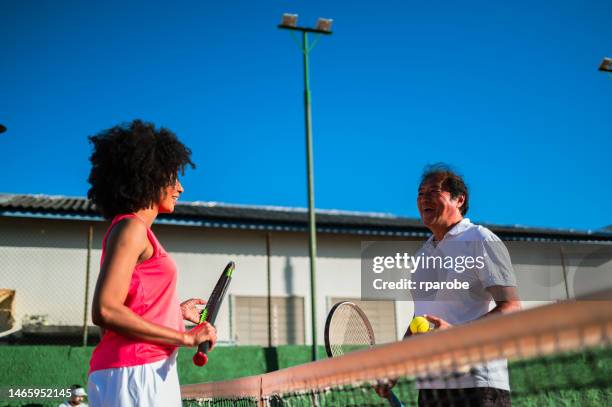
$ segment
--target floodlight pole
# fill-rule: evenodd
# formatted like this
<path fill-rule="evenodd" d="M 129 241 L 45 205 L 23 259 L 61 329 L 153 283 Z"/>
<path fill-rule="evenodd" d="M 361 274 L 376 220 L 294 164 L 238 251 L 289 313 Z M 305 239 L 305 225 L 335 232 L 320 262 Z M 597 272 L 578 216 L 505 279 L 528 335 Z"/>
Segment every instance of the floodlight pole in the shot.
<path fill-rule="evenodd" d="M 305 119 L 306 150 L 307 166 L 308 217 L 309 243 L 310 273 L 311 297 L 311 327 L 312 341 L 311 356 L 313 361 L 318 360 L 317 337 L 316 289 L 316 254 L 317 250 L 316 235 L 316 225 L 314 195 L 314 182 L 312 136 L 311 111 L 311 96 L 309 84 L 309 53 L 312 49 L 309 44 L 308 39 L 308 32 L 312 32 L 318 34 L 331 34 L 331 31 L 325 31 L 308 28 L 292 26 L 279 25 L 278 28 L 297 31 L 301 31 L 302 35 L 302 40 L 301 49 L 303 56 L 304 97 Z"/>
<path fill-rule="evenodd" d="M 316 223 L 314 197 L 314 178 L 313 163 L 312 140 L 311 111 L 311 97 L 309 85 L 309 61 L 308 36 L 307 32 L 302 32 L 303 54 L 304 78 L 304 95 L 305 117 L 306 146 L 307 162 L 307 179 L 308 201 L 309 246 L 310 266 L 311 302 L 312 346 L 312 361 L 318 360 L 317 337 L 316 297 Z"/>

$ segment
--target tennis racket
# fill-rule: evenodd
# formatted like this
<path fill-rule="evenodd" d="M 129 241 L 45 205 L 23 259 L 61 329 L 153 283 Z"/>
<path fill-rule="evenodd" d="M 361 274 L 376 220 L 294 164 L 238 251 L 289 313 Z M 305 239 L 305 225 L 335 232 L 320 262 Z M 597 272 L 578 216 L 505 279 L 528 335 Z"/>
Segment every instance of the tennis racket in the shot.
<path fill-rule="evenodd" d="M 328 315 L 326 322 L 324 336 L 326 352 L 329 357 L 333 357 L 340 356 L 352 351 L 369 348 L 375 345 L 375 336 L 371 325 L 365 314 L 358 306 L 351 302 L 341 302 L 334 305 Z M 402 403 L 392 391 L 390 391 L 387 399 L 391 407 L 405 407 Z"/>
<path fill-rule="evenodd" d="M 231 260 L 227 265 L 223 271 L 206 305 L 200 314 L 200 323 L 207 322 L 214 325 L 217 315 L 223 300 L 235 269 L 235 263 Z M 211 345 L 211 341 L 206 341 L 198 345 L 197 353 L 193 357 L 194 364 L 198 366 L 203 366 L 207 363 L 208 359 L 207 353 Z"/>

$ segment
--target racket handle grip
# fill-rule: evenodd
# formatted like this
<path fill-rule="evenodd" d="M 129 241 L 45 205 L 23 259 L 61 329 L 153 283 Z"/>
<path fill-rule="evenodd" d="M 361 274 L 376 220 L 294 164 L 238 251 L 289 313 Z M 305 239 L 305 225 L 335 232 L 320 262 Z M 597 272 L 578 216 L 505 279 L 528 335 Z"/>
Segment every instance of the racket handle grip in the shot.
<path fill-rule="evenodd" d="M 404 407 L 404 404 L 399 400 L 395 394 L 391 391 L 389 394 L 389 396 L 387 398 L 388 401 L 390 406 L 395 407 Z"/>
<path fill-rule="evenodd" d="M 197 352 L 195 354 L 193 358 L 193 363 L 197 366 L 201 366 L 199 367 L 206 365 L 208 358 L 207 354 L 210 348 L 211 343 L 210 341 L 201 342 L 198 346 Z"/>

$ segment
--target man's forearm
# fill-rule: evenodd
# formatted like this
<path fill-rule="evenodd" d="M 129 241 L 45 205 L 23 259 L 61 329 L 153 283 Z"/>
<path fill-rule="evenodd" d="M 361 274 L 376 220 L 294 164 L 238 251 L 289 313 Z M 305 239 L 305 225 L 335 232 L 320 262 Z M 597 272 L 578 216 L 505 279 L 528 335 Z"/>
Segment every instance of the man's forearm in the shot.
<path fill-rule="evenodd" d="M 478 319 L 483 318 L 491 315 L 502 314 L 508 313 L 521 310 L 521 302 L 517 300 L 513 300 L 511 301 L 502 301 L 496 302 L 496 306 L 490 311 Z"/>

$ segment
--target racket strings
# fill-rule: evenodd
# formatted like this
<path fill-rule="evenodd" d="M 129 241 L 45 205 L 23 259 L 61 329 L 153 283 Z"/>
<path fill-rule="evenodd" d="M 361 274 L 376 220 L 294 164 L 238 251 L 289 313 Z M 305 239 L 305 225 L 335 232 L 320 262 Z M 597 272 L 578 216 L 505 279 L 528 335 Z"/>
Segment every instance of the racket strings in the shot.
<path fill-rule="evenodd" d="M 363 318 L 361 314 L 353 307 L 349 305 L 343 305 L 337 309 L 333 316 L 332 323 L 329 336 L 330 346 L 333 356 L 339 356 L 355 350 L 362 349 L 374 345 L 374 338 L 368 323 Z"/>

